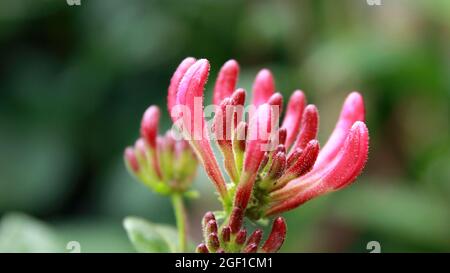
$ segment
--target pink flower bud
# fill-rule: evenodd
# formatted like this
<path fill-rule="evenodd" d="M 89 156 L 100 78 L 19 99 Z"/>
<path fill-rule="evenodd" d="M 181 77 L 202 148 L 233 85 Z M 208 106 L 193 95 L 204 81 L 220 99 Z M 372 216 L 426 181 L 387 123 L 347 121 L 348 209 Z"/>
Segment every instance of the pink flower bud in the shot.
<path fill-rule="evenodd" d="M 261 229 L 256 229 L 250 236 L 248 239 L 246 244 L 248 245 L 252 244 L 256 244 L 258 246 L 261 241 L 263 233 Z"/>
<path fill-rule="evenodd" d="M 286 147 L 290 147 L 294 142 L 299 132 L 301 123 L 301 119 L 305 105 L 305 97 L 302 91 L 296 90 L 291 96 L 289 100 L 285 117 L 282 124 L 282 128 L 286 128 L 287 134 L 286 143 Z"/>
<path fill-rule="evenodd" d="M 350 130 L 343 146 L 336 158 L 330 163 L 323 167 L 314 167 L 313 170 L 303 177 L 292 181 L 283 188 L 273 192 L 270 196 L 273 201 L 266 213 L 267 215 L 271 215 L 286 211 L 296 207 L 313 198 L 331 191 L 339 189 L 348 185 L 355 180 L 357 176 L 361 173 L 367 159 L 369 140 L 368 130 L 365 124 L 357 120 Z"/>
<path fill-rule="evenodd" d="M 183 77 L 188 69 L 195 63 L 196 59 L 191 57 L 188 57 L 182 61 L 176 70 L 171 79 L 170 84 L 168 90 L 168 96 L 167 100 L 168 104 L 168 109 L 170 116 L 172 112 L 172 108 L 176 105 L 176 100 L 178 87 Z"/>
<path fill-rule="evenodd" d="M 274 156 L 272 160 L 272 164 L 267 174 L 266 178 L 270 180 L 275 180 L 281 177 L 282 176 L 286 166 L 286 153 L 284 152 L 279 152 L 274 155 Z"/>
<path fill-rule="evenodd" d="M 215 85 L 214 90 L 214 94 L 213 103 L 218 106 L 224 98 L 230 97 L 235 90 L 239 72 L 239 67 L 238 63 L 234 60 L 228 60 L 222 67 L 219 73 Z"/>
<path fill-rule="evenodd" d="M 314 105 L 308 105 L 305 109 L 303 113 L 303 117 L 302 119 L 300 132 L 296 142 L 294 145 L 294 148 L 299 148 L 304 149 L 307 144 L 310 140 L 315 139 L 317 136 L 318 129 L 319 117 L 317 109 Z"/>
<path fill-rule="evenodd" d="M 267 104 L 268 104 L 272 106 L 278 107 L 279 114 L 281 114 L 283 105 L 283 97 L 279 92 L 275 93 L 268 99 Z"/>
<path fill-rule="evenodd" d="M 264 252 L 269 253 L 273 253 L 278 251 L 282 245 L 285 239 L 286 233 L 286 225 L 284 220 L 281 216 L 275 219 L 275 220 L 272 227 L 271 233 L 270 233 L 268 238 L 264 244 L 261 250 Z"/>
<path fill-rule="evenodd" d="M 202 162 L 206 172 L 215 185 L 219 194 L 224 201 L 228 200 L 226 184 L 216 160 L 206 133 L 205 122 L 203 115 L 203 90 L 206 83 L 209 72 L 209 61 L 202 59 L 194 63 L 185 73 L 178 87 L 177 94 L 176 104 L 186 107 L 189 112 L 194 114 L 188 115 L 185 112 L 182 117 L 183 131 L 185 135 L 189 140 L 198 157 Z"/>
<path fill-rule="evenodd" d="M 235 206 L 243 208 L 246 208 L 251 194 L 258 170 L 264 157 L 266 147 L 268 143 L 272 129 L 271 118 L 271 110 L 269 104 L 262 104 L 257 110 L 256 115 L 252 117 L 249 125 L 245 155 L 243 172 L 236 191 L 235 200 Z"/>
<path fill-rule="evenodd" d="M 139 172 L 139 165 L 133 148 L 131 147 L 127 147 L 124 152 L 124 159 L 126 163 L 126 164 L 130 170 L 131 171 L 136 174 L 137 173 Z"/>
<path fill-rule="evenodd" d="M 324 146 L 317 160 L 316 165 L 322 167 L 332 161 L 334 157 L 338 154 L 346 139 L 348 133 L 352 125 L 357 121 L 365 121 L 365 111 L 363 99 L 361 95 L 357 92 L 353 92 L 348 95 L 343 105 L 338 122 L 337 123 L 334 130 L 329 138 L 327 142 Z"/>
<path fill-rule="evenodd" d="M 159 108 L 156 106 L 150 106 L 145 112 L 142 119 L 141 124 L 141 135 L 143 139 L 144 139 L 151 149 L 156 149 L 156 140 L 158 133 L 158 129 L 160 114 Z"/>
<path fill-rule="evenodd" d="M 253 99 L 252 104 L 256 106 L 262 105 L 263 104 L 267 102 L 270 97 L 271 97 L 275 90 L 275 85 L 273 77 L 271 73 L 268 69 L 262 69 L 257 75 L 254 82 L 253 87 Z"/>

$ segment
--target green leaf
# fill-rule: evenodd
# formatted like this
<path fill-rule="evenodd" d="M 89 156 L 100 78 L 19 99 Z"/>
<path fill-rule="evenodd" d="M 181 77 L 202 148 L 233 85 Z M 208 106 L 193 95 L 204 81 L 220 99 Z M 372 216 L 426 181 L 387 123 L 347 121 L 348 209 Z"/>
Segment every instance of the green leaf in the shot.
<path fill-rule="evenodd" d="M 0 252 L 24 253 L 47 252 L 60 252 L 65 249 L 62 242 L 53 230 L 44 223 L 24 214 L 18 213 L 11 213 L 4 216 L 0 224 Z"/>
<path fill-rule="evenodd" d="M 124 219 L 123 224 L 129 238 L 136 250 L 136 251 L 144 253 L 158 253 L 177 252 L 177 241 L 178 237 L 176 229 L 170 226 L 155 224 L 138 217 L 128 217 Z"/>

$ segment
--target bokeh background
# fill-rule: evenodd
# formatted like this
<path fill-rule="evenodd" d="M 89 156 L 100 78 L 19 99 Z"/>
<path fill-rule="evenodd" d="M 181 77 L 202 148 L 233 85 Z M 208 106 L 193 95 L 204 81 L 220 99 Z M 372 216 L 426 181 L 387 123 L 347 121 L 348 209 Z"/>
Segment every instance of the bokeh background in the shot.
<path fill-rule="evenodd" d="M 212 67 L 211 76 L 206 93 L 210 99 L 212 83 L 220 66 L 230 58 L 238 59 L 242 70 L 239 85 L 249 89 L 257 70 L 266 67 L 274 72 L 277 90 L 288 96 L 296 87 L 304 90 L 310 102 L 318 106 L 321 115 L 320 140 L 323 145 L 335 125 L 343 100 L 350 91 L 359 90 L 365 98 L 371 141 L 369 160 L 363 175 L 349 188 L 314 200 L 286 214 L 289 228 L 288 237 L 282 252 L 370 252 L 366 248 L 368 241 L 379 241 L 382 252 L 450 251 L 450 147 L 449 124 L 450 78 L 450 0 L 382 0 L 382 6 L 369 6 L 365 0 L 255 1 L 172 0 L 158 1 L 136 0 L 81 0 L 81 6 L 69 6 L 65 0 L 0 0 L 0 215 L 0 251 L 66 251 L 67 241 L 79 241 L 83 252 L 134 252 L 122 226 L 122 219 L 129 215 L 145 217 L 153 222 L 175 224 L 169 201 L 150 192 L 127 173 L 122 160 L 123 149 L 137 138 L 141 115 L 151 103 L 163 108 L 162 131 L 170 127 L 165 101 L 168 82 L 178 63 L 186 56 L 209 58 Z M 191 236 L 197 243 L 200 239 L 200 219 L 205 210 L 219 208 L 213 189 L 201 170 L 194 184 L 203 197 L 189 202 Z"/>

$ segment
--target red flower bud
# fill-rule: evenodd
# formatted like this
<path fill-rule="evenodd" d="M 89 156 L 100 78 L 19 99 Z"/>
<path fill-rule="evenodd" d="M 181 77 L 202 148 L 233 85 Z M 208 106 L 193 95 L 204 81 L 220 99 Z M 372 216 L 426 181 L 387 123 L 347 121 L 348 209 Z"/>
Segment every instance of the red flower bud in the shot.
<path fill-rule="evenodd" d="M 282 188 L 284 186 L 290 181 L 295 178 L 300 177 L 310 171 L 313 167 L 316 159 L 319 153 L 319 144 L 317 140 L 311 140 L 306 146 L 299 157 L 297 161 L 292 164 L 286 171 L 282 177 L 275 183 L 271 189 L 271 191 Z"/>
<path fill-rule="evenodd" d="M 242 229 L 240 230 L 239 230 L 237 234 L 235 239 L 235 243 L 238 245 L 243 245 L 245 243 L 246 239 L 247 232 L 246 229 Z"/>
<path fill-rule="evenodd" d="M 337 154 L 338 154 L 344 143 L 352 125 L 357 121 L 365 121 L 365 111 L 363 99 L 361 95 L 357 92 L 353 92 L 348 95 L 343 105 L 338 122 L 337 123 L 334 130 L 322 150 L 318 157 L 316 164 L 318 166 L 324 166 L 333 160 Z"/>
<path fill-rule="evenodd" d="M 141 124 L 141 135 L 142 137 L 146 142 L 153 151 L 156 147 L 156 140 L 158 133 L 158 129 L 160 114 L 159 108 L 156 106 L 150 106 L 145 112 L 142 119 Z"/>
<path fill-rule="evenodd" d="M 282 128 L 286 128 L 287 134 L 286 147 L 290 147 L 294 142 L 299 132 L 301 123 L 301 119 L 305 105 L 305 97 L 302 91 L 296 90 L 291 96 L 289 100 L 285 117 L 282 124 Z"/>
<path fill-rule="evenodd" d="M 244 210 L 239 207 L 234 207 L 231 214 L 229 222 L 229 226 L 232 234 L 234 234 L 237 232 L 238 232 L 242 225 L 244 216 Z"/>
<path fill-rule="evenodd" d="M 209 253 L 207 246 L 203 243 L 202 243 L 198 245 L 196 249 L 196 252 L 199 253 Z"/>
<path fill-rule="evenodd" d="M 258 246 L 261 241 L 263 233 L 261 229 L 256 229 L 250 236 L 247 241 L 246 244 L 248 245 L 252 244 L 256 244 Z"/>
<path fill-rule="evenodd" d="M 230 97 L 235 90 L 239 72 L 239 67 L 238 63 L 234 60 L 228 60 L 222 67 L 218 75 L 215 85 L 214 89 L 214 93 L 213 104 L 219 105 L 224 98 Z"/>
<path fill-rule="evenodd" d="M 307 144 L 310 140 L 315 139 L 317 136 L 318 129 L 319 117 L 317 109 L 314 105 L 308 105 L 305 109 L 303 113 L 303 117 L 302 119 L 300 132 L 296 142 L 294 145 L 294 148 L 299 148 L 304 149 Z"/>
<path fill-rule="evenodd" d="M 188 69 L 195 63 L 196 59 L 191 57 L 188 57 L 182 61 L 176 70 L 171 79 L 170 84 L 168 90 L 168 96 L 167 100 L 168 104 L 168 109 L 170 116 L 171 115 L 173 106 L 177 105 L 176 104 L 176 100 L 178 87 L 181 81 L 181 80 Z"/>
<path fill-rule="evenodd" d="M 253 87 L 253 99 L 252 104 L 256 106 L 262 105 L 263 104 L 267 102 L 270 97 L 271 97 L 275 90 L 275 85 L 273 77 L 271 73 L 268 69 L 262 69 L 257 75 L 254 82 Z"/>
<path fill-rule="evenodd" d="M 267 179 L 271 180 L 275 180 L 281 177 L 283 174 L 285 170 L 286 164 L 286 153 L 284 152 L 277 152 L 279 153 L 275 154 L 272 160 L 272 164 L 266 176 Z"/>
<path fill-rule="evenodd" d="M 229 242 L 230 240 L 231 230 L 229 226 L 226 226 L 222 228 L 221 234 L 221 238 L 223 242 Z"/>
<path fill-rule="evenodd" d="M 292 209 L 315 197 L 331 191 L 336 190 L 348 185 L 355 180 L 357 176 L 361 173 L 367 159 L 369 138 L 367 128 L 364 122 L 356 121 L 349 132 L 343 147 L 339 153 L 333 161 L 325 166 L 314 167 L 313 170 L 303 177 L 292 181 L 283 188 L 274 192 L 270 195 L 273 202 L 267 211 L 266 215 L 271 215 Z"/>
<path fill-rule="evenodd" d="M 272 227 L 271 233 L 270 233 L 268 238 L 264 244 L 261 250 L 264 252 L 269 253 L 277 252 L 282 245 L 285 239 L 286 233 L 286 225 L 284 220 L 281 216 L 275 219 L 275 220 Z"/>

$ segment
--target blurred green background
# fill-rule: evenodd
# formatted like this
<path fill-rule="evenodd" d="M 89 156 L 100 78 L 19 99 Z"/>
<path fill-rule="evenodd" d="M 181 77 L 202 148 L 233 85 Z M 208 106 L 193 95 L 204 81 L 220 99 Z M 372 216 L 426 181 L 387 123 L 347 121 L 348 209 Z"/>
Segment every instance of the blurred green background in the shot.
<path fill-rule="evenodd" d="M 63 0 L 0 0 L 0 213 L 3 217 L 0 227 L 0 251 L 66 251 L 67 241 L 80 241 L 82 252 L 123 252 L 134 251 L 122 226 L 122 219 L 129 215 L 142 216 L 154 222 L 175 224 L 169 201 L 150 192 L 127 173 L 122 160 L 123 149 L 137 138 L 141 115 L 151 103 L 163 108 L 162 131 L 171 127 L 165 106 L 166 92 L 171 75 L 180 61 L 187 56 L 209 58 L 212 69 L 206 94 L 211 99 L 211 87 L 220 66 L 230 58 L 238 59 L 242 71 L 238 85 L 249 89 L 257 70 L 267 66 L 274 73 L 278 90 L 287 96 L 296 88 L 304 89 L 309 102 L 317 105 L 321 114 L 320 141 L 324 143 L 333 128 L 346 95 L 356 89 L 365 97 L 371 141 L 369 160 L 363 175 L 349 188 L 314 200 L 286 214 L 289 230 L 283 252 L 369 252 L 366 248 L 368 241 L 379 241 L 382 252 L 450 251 L 450 147 L 449 126 L 450 76 L 450 0 L 382 0 L 382 6 L 369 6 L 365 0 L 255 1 L 213 1 L 81 0 L 81 6 L 70 6 Z M 220 207 L 202 170 L 194 184 L 203 198 L 188 202 L 191 236 L 196 243 L 200 241 L 200 219 L 205 210 Z"/>

